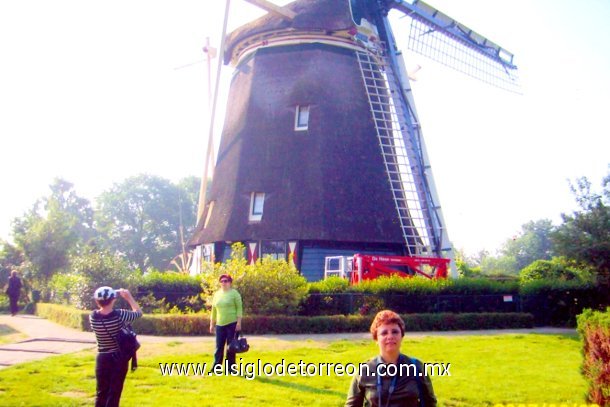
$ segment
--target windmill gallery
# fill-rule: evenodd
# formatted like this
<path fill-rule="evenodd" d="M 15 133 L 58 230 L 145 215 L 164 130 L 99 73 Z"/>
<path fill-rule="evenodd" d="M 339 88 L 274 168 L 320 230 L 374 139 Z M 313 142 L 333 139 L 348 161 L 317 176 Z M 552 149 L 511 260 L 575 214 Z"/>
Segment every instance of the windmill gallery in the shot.
<path fill-rule="evenodd" d="M 244 242 L 249 263 L 266 255 L 287 259 L 292 256 L 298 269 L 310 282 L 324 277 L 325 259 L 334 256 L 351 256 L 355 253 L 429 259 L 452 259 L 452 251 L 401 52 L 397 48 L 387 14 L 393 9 L 411 20 L 410 49 L 491 84 L 512 90 L 517 87 L 516 70 L 509 52 L 423 2 L 380 0 L 298 0 L 282 8 L 262 0 L 247 0 L 267 10 L 268 14 L 237 29 L 227 36 L 221 49 L 224 63 L 235 66 L 211 190 L 202 205 L 196 230 L 189 243 L 206 260 L 222 261 L 229 256 L 231 242 Z"/>

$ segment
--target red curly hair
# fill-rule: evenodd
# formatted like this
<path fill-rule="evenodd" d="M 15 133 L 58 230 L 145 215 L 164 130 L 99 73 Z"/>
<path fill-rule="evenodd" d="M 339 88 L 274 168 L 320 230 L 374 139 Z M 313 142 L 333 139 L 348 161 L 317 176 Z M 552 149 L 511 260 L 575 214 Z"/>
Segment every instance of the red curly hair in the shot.
<path fill-rule="evenodd" d="M 374 340 L 377 340 L 377 329 L 381 326 L 385 324 L 394 324 L 398 325 L 401 331 L 401 336 L 405 337 L 404 336 L 405 332 L 405 324 L 401 317 L 396 313 L 392 311 L 388 310 L 383 310 L 378 312 L 373 321 L 370 327 L 370 331 L 372 335 Z"/>

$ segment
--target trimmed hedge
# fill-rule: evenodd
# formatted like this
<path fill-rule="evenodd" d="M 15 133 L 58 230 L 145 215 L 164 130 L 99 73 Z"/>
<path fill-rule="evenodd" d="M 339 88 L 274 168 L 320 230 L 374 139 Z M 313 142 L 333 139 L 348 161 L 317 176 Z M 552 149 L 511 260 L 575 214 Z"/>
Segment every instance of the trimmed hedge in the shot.
<path fill-rule="evenodd" d="M 599 308 L 608 305 L 606 297 L 593 282 L 581 281 L 560 281 L 538 280 L 520 284 L 514 281 L 496 281 L 477 278 L 464 278 L 452 280 L 407 279 L 396 277 L 366 281 L 356 286 L 349 286 L 345 280 L 333 278 L 310 284 L 310 293 L 303 303 L 300 311 L 300 315 L 367 314 L 383 309 L 391 309 L 400 313 L 421 313 L 526 312 L 534 315 L 536 325 L 575 326 L 576 316 L 586 308 Z M 512 295 L 512 301 L 504 302 L 504 295 Z"/>
<path fill-rule="evenodd" d="M 587 397 L 589 402 L 593 402 L 600 406 L 610 406 L 610 307 L 604 312 L 595 312 L 589 309 L 585 310 L 582 314 L 578 316 L 578 329 L 583 341 L 583 348 L 584 360 L 582 368 L 582 373 L 588 384 L 588 392 Z"/>
<path fill-rule="evenodd" d="M 503 294 L 450 295 L 440 294 L 413 294 L 383 293 L 377 294 L 348 292 L 346 293 L 312 293 L 304 300 L 300 314 L 307 316 L 342 314 L 347 315 L 356 313 L 361 315 L 372 314 L 383 309 L 390 309 L 402 314 L 427 313 L 473 313 L 490 312 L 494 313 L 515 312 L 521 312 L 519 295 L 513 294 L 510 302 L 505 302 Z"/>
<path fill-rule="evenodd" d="M 152 272 L 143 276 L 137 285 L 135 296 L 137 301 L 140 302 L 144 309 L 159 307 L 159 304 L 148 304 L 151 300 L 146 297 L 151 297 L 154 301 L 163 303 L 167 309 L 176 307 L 182 310 L 190 309 L 198 311 L 204 308 L 204 303 L 200 295 L 202 291 L 201 285 L 202 281 L 201 277 L 172 272 Z"/>
<path fill-rule="evenodd" d="M 608 305 L 605 295 L 593 282 L 573 281 L 559 281 L 537 280 L 522 284 L 520 291 L 522 302 L 522 311 L 533 314 L 537 325 L 566 326 L 576 327 L 576 317 L 587 308 L 600 309 Z"/>
<path fill-rule="evenodd" d="M 37 315 L 55 322 L 61 325 L 75 329 L 85 331 L 91 331 L 88 319 L 90 312 L 63 305 L 48 303 L 37 303 L 35 313 Z"/>
<path fill-rule="evenodd" d="M 333 315 L 312 317 L 296 316 L 245 316 L 242 322 L 244 332 L 248 334 L 300 334 L 362 332 L 368 331 L 374 315 L 356 316 Z M 534 320 L 532 314 L 516 313 L 465 313 L 461 314 L 441 313 L 439 314 L 412 314 L 402 315 L 405 322 L 407 331 L 440 331 L 519 328 L 532 328 Z M 146 315 L 133 323 L 134 328 L 139 334 L 167 336 L 209 335 L 209 317 L 205 314 L 165 314 L 163 315 Z M 88 317 L 90 313 L 61 305 L 41 303 L 37 308 L 37 314 L 61 324 L 82 330 L 90 331 Z"/>
<path fill-rule="evenodd" d="M 499 294 L 516 294 L 520 291 L 518 281 L 500 281 L 478 278 L 443 279 L 405 278 L 393 276 L 370 280 L 366 280 L 357 285 L 350 286 L 346 280 L 335 277 L 309 284 L 309 293 L 347 293 L 392 294 L 415 295 L 435 295 L 439 294 L 454 295 Z"/>

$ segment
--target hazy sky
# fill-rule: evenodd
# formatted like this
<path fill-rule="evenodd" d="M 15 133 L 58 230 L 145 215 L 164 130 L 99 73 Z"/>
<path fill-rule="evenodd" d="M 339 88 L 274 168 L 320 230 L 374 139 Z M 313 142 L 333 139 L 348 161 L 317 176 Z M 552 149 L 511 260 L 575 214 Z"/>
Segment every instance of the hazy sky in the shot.
<path fill-rule="evenodd" d="M 144 172 L 173 179 L 202 174 L 208 130 L 207 67 L 202 49 L 207 36 L 218 45 L 225 2 L 220 0 L 109 0 L 104 2 L 84 0 L 2 0 L 0 4 L 0 137 L 3 154 L 0 163 L 2 194 L 0 201 L 0 237 L 8 238 L 12 219 L 22 215 L 37 199 L 49 193 L 48 186 L 56 176 L 74 183 L 77 193 L 91 199 L 118 181 Z M 480 83 L 416 55 L 406 53 L 407 64 L 423 66 L 412 86 L 449 233 L 455 245 L 471 253 L 484 248 L 493 250 L 530 220 L 549 218 L 558 223 L 560 214 L 576 207 L 566 180 L 585 175 L 598 185 L 610 162 L 610 124 L 608 111 L 610 90 L 610 1 L 601 0 L 430 0 L 429 3 L 515 54 L 524 95 L 511 94 Z M 261 14 L 242 0 L 232 0 L 229 27 L 234 28 Z M 226 91 L 230 69 L 224 68 L 223 87 Z M 406 34 L 399 28 L 396 39 L 406 43 Z M 404 20 L 395 20 L 396 27 L 406 24 Z"/>

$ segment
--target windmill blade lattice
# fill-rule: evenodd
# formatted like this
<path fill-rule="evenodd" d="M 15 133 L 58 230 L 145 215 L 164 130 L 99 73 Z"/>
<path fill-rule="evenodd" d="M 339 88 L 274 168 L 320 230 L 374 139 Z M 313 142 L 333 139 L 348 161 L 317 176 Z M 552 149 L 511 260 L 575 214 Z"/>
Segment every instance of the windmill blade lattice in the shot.
<path fill-rule="evenodd" d="M 424 2 L 419 0 L 408 1 L 396 0 L 389 5 L 404 14 L 411 22 L 408 44 L 409 49 L 455 70 L 499 88 L 516 93 L 520 93 L 517 67 L 513 62 L 513 54 L 502 47 Z"/>
<path fill-rule="evenodd" d="M 409 49 L 457 71 L 496 87 L 515 93 L 520 93 L 520 89 L 517 70 L 502 64 L 457 41 L 443 32 L 435 30 L 428 25 L 414 18 L 411 23 L 408 45 Z"/>

